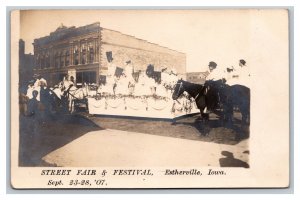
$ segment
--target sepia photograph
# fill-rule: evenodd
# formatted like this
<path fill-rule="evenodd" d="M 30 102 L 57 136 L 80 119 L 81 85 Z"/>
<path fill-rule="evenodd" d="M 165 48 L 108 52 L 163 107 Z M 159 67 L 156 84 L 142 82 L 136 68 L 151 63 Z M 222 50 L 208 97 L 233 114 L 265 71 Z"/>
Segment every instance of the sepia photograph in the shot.
<path fill-rule="evenodd" d="M 11 160 L 12 186 L 19 189 L 30 188 L 214 188 L 255 187 L 289 187 L 289 40 L 288 11 L 284 9 L 220 9 L 216 10 L 14 10 L 11 15 L 11 65 L 12 107 Z"/>

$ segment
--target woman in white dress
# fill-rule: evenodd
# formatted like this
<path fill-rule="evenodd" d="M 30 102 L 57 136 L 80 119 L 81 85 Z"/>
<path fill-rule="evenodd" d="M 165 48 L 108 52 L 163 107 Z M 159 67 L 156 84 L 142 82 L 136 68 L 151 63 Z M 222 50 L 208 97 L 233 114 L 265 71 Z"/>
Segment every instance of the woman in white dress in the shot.
<path fill-rule="evenodd" d="M 155 93 L 157 96 L 164 97 L 168 97 L 167 89 L 161 84 L 156 83 L 156 88 Z"/>
<path fill-rule="evenodd" d="M 123 73 L 118 80 L 116 84 L 117 84 L 115 92 L 116 95 L 129 95 L 129 80 L 125 74 Z"/>
<path fill-rule="evenodd" d="M 136 83 L 134 92 L 136 96 L 144 96 L 151 95 L 153 94 L 152 90 L 155 85 L 155 83 L 154 79 L 150 78 L 144 72 L 140 75 L 138 83 Z"/>
<path fill-rule="evenodd" d="M 114 76 L 107 76 L 106 82 L 105 84 L 100 86 L 97 92 L 105 96 L 106 95 L 114 95 L 114 91 L 113 90 L 115 82 L 115 80 Z"/>

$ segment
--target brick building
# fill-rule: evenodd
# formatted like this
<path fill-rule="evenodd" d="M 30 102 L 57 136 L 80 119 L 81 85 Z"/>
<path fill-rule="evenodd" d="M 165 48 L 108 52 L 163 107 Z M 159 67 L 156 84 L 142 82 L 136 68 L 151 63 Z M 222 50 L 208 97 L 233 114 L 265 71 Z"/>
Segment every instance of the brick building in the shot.
<path fill-rule="evenodd" d="M 132 36 L 120 33 L 120 32 L 102 28 L 99 22 L 80 27 L 66 27 L 62 25 L 49 35 L 44 37 L 40 38 L 34 40 L 35 73 L 43 75 L 48 81 L 48 85 L 53 85 L 61 81 L 66 74 L 73 76 L 77 84 L 85 82 L 99 84 L 99 75 L 106 75 L 109 65 L 106 53 L 111 52 L 114 64 L 119 67 L 123 68 L 126 61 L 131 60 L 135 71 L 139 70 L 144 71 L 149 64 L 154 65 L 156 71 L 166 67 L 170 69 L 174 68 L 180 76 L 185 77 L 186 69 L 186 57 L 184 53 L 169 49 Z"/>
<path fill-rule="evenodd" d="M 19 42 L 19 76 L 20 74 L 19 82 L 20 86 L 24 86 L 23 85 L 27 86 L 28 82 L 29 81 L 31 80 L 33 75 L 34 61 L 34 55 L 30 54 L 25 54 L 25 44 L 24 40 L 20 39 Z"/>

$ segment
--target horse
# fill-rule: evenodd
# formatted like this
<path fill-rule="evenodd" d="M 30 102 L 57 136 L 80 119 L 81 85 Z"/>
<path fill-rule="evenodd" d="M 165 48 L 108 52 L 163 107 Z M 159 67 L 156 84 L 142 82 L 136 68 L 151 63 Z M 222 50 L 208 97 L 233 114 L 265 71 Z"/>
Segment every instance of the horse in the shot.
<path fill-rule="evenodd" d="M 233 115 L 233 108 L 236 107 L 238 108 L 242 115 L 242 126 L 246 124 L 250 117 L 250 89 L 243 85 L 234 85 L 230 86 L 226 84 L 222 79 L 218 81 L 206 81 L 204 85 L 207 89 L 206 96 L 206 102 L 208 110 L 214 110 L 218 106 L 223 109 L 223 119 L 229 121 L 231 124 Z"/>
<path fill-rule="evenodd" d="M 86 108 L 88 107 L 86 98 L 88 95 L 88 87 L 85 83 L 84 86 L 81 88 L 77 88 L 72 84 L 67 87 L 62 86 L 63 88 L 63 96 L 68 102 L 68 104 L 69 112 L 72 113 L 75 111 L 75 104 L 78 103 L 82 103 L 86 104 Z"/>
<path fill-rule="evenodd" d="M 173 92 L 172 97 L 173 100 L 177 100 L 183 93 L 185 91 L 193 98 L 195 99 L 195 104 L 196 102 L 197 107 L 200 111 L 200 112 L 202 119 L 207 120 L 208 120 L 208 114 L 203 112 L 206 106 L 205 93 L 205 86 L 200 84 L 191 83 L 181 79 L 176 82 Z"/>
<path fill-rule="evenodd" d="M 198 109 L 199 108 L 202 119 L 207 120 L 209 119 L 209 115 L 203 112 L 205 108 L 212 111 L 221 116 L 221 119 L 224 121 L 232 122 L 233 112 L 233 107 L 238 107 L 242 115 L 242 125 L 246 124 L 247 119 L 249 119 L 250 113 L 250 89 L 244 86 L 240 85 L 236 85 L 230 86 L 223 83 L 223 81 L 206 81 L 204 85 L 196 84 L 192 83 L 182 80 L 178 80 L 175 86 L 172 98 L 174 100 L 178 99 L 181 94 L 185 91 L 192 97 L 194 98 Z M 218 109 L 222 110 L 222 112 L 218 113 Z"/>
<path fill-rule="evenodd" d="M 62 105 L 61 96 L 57 95 L 57 91 L 56 93 L 54 90 L 44 86 L 40 88 L 40 101 L 44 106 L 45 110 L 48 114 L 52 114 L 60 112 L 63 104 Z"/>

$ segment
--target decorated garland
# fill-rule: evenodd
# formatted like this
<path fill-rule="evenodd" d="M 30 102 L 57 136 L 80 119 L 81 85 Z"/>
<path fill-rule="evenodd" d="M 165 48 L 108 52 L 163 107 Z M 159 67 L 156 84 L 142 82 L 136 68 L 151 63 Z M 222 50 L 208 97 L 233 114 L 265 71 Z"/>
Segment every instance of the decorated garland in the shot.
<path fill-rule="evenodd" d="M 151 107 L 152 108 L 156 110 L 163 110 L 168 106 L 168 102 L 170 102 L 164 99 L 160 99 L 150 98 L 149 97 L 148 102 Z"/>
<path fill-rule="evenodd" d="M 104 105 L 106 110 L 108 107 L 114 108 L 118 108 L 122 105 L 125 110 L 129 108 L 136 111 L 145 109 L 147 111 L 149 107 L 155 110 L 160 111 L 166 109 L 171 102 L 172 102 L 171 98 L 165 97 L 164 96 L 150 95 L 137 96 L 133 95 L 125 95 L 117 94 L 119 95 L 105 94 L 100 95 L 99 93 L 89 100 L 91 106 L 95 108 L 100 108 Z M 171 111 L 172 113 L 179 112 L 191 113 L 192 110 L 195 106 L 193 100 L 188 98 L 188 97 L 184 95 L 176 101 L 173 101 L 173 103 Z"/>
<path fill-rule="evenodd" d="M 91 106 L 96 107 L 94 108 L 99 108 L 103 105 L 105 104 L 105 100 L 103 99 L 99 99 L 99 100 L 92 98 L 90 98 L 89 101 Z"/>
<path fill-rule="evenodd" d="M 118 107 L 123 103 L 123 99 L 117 98 L 113 99 L 106 99 L 106 101 L 107 105 L 113 108 L 117 108 Z"/>
<path fill-rule="evenodd" d="M 137 101 L 133 99 L 128 98 L 127 100 L 126 98 L 126 105 L 128 105 L 128 107 L 134 110 L 139 110 L 143 108 L 143 107 L 147 107 L 147 103 L 142 101 Z"/>

